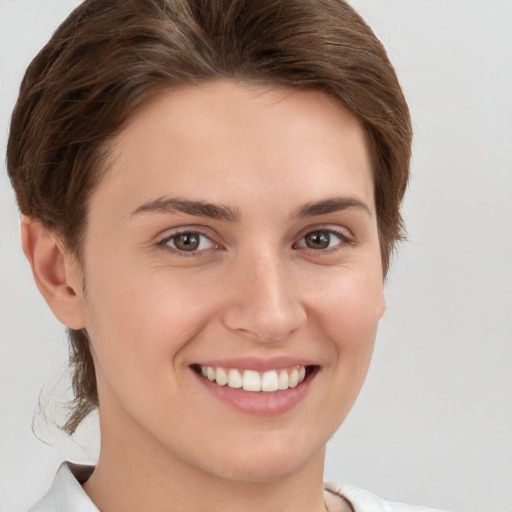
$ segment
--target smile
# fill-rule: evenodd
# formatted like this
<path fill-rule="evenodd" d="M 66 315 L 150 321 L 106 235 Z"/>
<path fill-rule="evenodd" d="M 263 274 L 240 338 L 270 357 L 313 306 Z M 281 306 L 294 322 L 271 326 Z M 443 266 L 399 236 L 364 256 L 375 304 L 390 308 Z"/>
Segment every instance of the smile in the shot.
<path fill-rule="evenodd" d="M 194 369 L 205 378 L 219 386 L 225 386 L 234 389 L 242 389 L 246 391 L 271 393 L 297 387 L 305 378 L 309 372 L 307 367 L 303 366 L 295 366 L 283 369 L 270 370 L 263 372 L 248 369 L 244 370 L 229 368 L 196 365 Z"/>

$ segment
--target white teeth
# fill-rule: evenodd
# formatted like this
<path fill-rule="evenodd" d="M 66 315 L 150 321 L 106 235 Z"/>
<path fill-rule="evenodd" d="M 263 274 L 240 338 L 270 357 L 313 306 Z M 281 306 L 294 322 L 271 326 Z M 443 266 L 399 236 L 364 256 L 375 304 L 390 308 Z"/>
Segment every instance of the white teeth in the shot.
<path fill-rule="evenodd" d="M 261 391 L 261 379 L 259 373 L 255 371 L 251 370 L 245 370 L 243 377 L 243 389 L 247 391 L 252 391 L 256 392 Z"/>
<path fill-rule="evenodd" d="M 281 370 L 279 374 L 278 384 L 278 388 L 281 390 L 285 390 L 289 388 L 289 376 L 287 371 L 285 370 Z"/>
<path fill-rule="evenodd" d="M 279 390 L 277 371 L 268 371 L 263 374 L 261 381 L 261 390 L 267 392 L 271 392 Z"/>
<path fill-rule="evenodd" d="M 297 368 L 294 368 L 290 374 L 289 379 L 289 386 L 292 388 L 296 387 L 298 385 L 299 381 L 299 372 Z"/>
<path fill-rule="evenodd" d="M 226 372 L 223 368 L 216 368 L 215 371 L 215 380 L 219 385 L 223 386 L 227 384 L 228 382 L 228 376 Z"/>
<path fill-rule="evenodd" d="M 228 385 L 230 388 L 234 388 L 236 389 L 241 388 L 243 384 L 242 377 L 239 371 L 235 369 L 230 369 L 228 372 Z"/>
<path fill-rule="evenodd" d="M 266 392 L 275 392 L 279 390 L 286 390 L 290 388 L 294 388 L 305 379 L 306 373 L 306 368 L 302 366 L 279 370 L 269 370 L 261 374 L 254 370 L 248 370 L 226 369 L 221 367 L 201 366 L 199 367 L 201 375 L 211 381 L 221 386 L 226 386 L 236 389 L 242 388 L 246 391 L 257 392 L 261 391 Z"/>

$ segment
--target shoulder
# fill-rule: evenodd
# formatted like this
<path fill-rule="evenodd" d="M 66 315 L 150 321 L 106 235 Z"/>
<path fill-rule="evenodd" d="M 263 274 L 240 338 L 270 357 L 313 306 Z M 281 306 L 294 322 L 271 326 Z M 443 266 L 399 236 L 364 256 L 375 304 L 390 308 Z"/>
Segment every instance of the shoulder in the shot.
<path fill-rule="evenodd" d="M 388 501 L 369 491 L 347 484 L 342 484 L 326 482 L 325 486 L 327 490 L 345 498 L 351 505 L 355 512 L 365 512 L 369 511 L 374 512 L 444 512 L 437 509 L 410 505 Z"/>
<path fill-rule="evenodd" d="M 81 483 L 87 480 L 93 470 L 93 466 L 87 466 L 77 465 L 65 462 L 60 467 L 49 490 L 28 512 L 99 512 L 82 488 Z"/>

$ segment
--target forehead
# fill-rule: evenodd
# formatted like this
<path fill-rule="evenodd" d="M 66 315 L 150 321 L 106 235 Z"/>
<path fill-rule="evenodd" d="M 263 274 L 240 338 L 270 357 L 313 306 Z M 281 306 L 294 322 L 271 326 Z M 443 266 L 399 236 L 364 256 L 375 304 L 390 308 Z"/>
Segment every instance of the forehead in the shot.
<path fill-rule="evenodd" d="M 130 118 L 123 129 L 114 139 L 109 171 L 99 189 L 109 189 L 118 196 L 126 191 L 127 208 L 135 208 L 143 196 L 156 197 L 171 193 L 175 195 L 207 195 L 209 200 L 224 202 L 227 189 L 238 191 L 240 197 L 245 192 L 257 192 L 255 188 L 275 187 L 291 191 L 300 189 L 312 199 L 325 194 L 327 188 L 336 183 L 340 194 L 356 193 L 373 203 L 373 183 L 370 158 L 364 129 L 358 119 L 343 105 L 328 95 L 317 91 L 224 82 L 215 82 L 202 85 L 186 86 L 160 94 L 141 106 Z"/>

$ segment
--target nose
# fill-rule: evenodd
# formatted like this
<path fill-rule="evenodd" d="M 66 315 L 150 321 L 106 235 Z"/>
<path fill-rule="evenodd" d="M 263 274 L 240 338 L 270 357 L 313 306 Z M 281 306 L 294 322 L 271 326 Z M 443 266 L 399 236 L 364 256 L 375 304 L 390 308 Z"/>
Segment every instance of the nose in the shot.
<path fill-rule="evenodd" d="M 243 263 L 231 268 L 229 281 L 229 301 L 225 306 L 221 316 L 224 324 L 228 329 L 260 342 L 271 343 L 281 341 L 305 324 L 307 315 L 304 305 L 301 300 L 298 285 L 288 264 L 278 255 L 260 251 L 252 257 L 245 259 Z"/>

